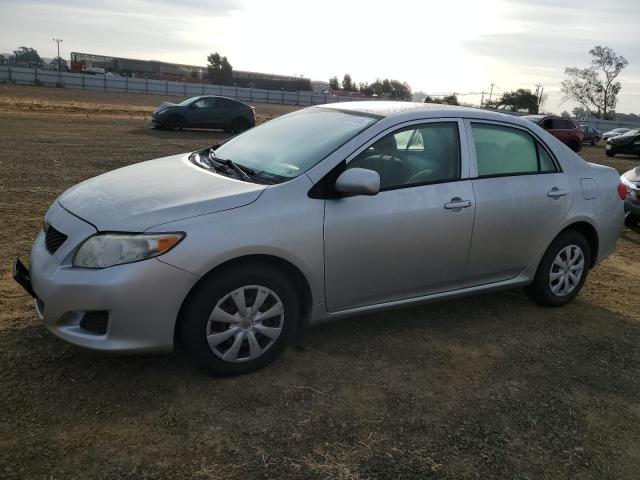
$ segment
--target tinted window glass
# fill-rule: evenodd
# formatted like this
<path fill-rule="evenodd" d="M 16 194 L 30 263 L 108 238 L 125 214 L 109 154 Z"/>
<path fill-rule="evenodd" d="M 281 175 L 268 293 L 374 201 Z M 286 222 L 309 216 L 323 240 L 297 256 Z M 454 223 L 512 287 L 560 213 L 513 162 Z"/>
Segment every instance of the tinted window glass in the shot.
<path fill-rule="evenodd" d="M 194 106 L 198 108 L 208 108 L 215 107 L 216 105 L 216 98 L 203 98 L 196 102 L 195 102 Z"/>
<path fill-rule="evenodd" d="M 217 156 L 230 159 L 237 163 L 255 170 L 286 179 L 296 177 L 315 165 L 335 149 L 377 121 L 374 117 L 348 113 L 330 109 L 316 108 L 309 108 L 278 117 L 232 138 L 219 147 L 216 151 Z"/>
<path fill-rule="evenodd" d="M 569 129 L 573 129 L 577 128 L 574 122 L 570 120 L 565 120 L 565 124 L 566 124 L 565 128 Z"/>
<path fill-rule="evenodd" d="M 431 183 L 437 183 L 456 180 L 460 178 L 460 150 L 457 123 L 445 122 L 443 123 L 432 123 L 404 128 L 388 135 L 379 140 L 348 163 L 346 168 L 367 168 L 379 173 L 381 181 L 381 189 L 386 189 Z"/>
<path fill-rule="evenodd" d="M 538 167 L 536 145 L 532 137 L 524 131 L 512 128 L 489 124 L 472 123 L 476 152 L 478 171 L 478 176 L 486 176 L 528 173 L 537 173 Z"/>
<path fill-rule="evenodd" d="M 240 106 L 241 105 L 237 102 L 224 98 L 218 98 L 216 103 L 216 107 L 221 108 L 236 108 Z"/>

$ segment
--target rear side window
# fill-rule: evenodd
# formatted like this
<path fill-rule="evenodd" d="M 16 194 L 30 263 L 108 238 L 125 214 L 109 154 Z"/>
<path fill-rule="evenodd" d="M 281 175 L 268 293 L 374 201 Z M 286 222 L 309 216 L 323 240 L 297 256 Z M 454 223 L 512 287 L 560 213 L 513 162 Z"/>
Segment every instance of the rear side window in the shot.
<path fill-rule="evenodd" d="M 491 124 L 472 123 L 472 127 L 475 144 L 478 173 L 478 177 L 484 177 L 529 174 L 553 172 L 557 170 L 549 153 L 527 132 L 514 128 Z"/>
<path fill-rule="evenodd" d="M 218 98 L 216 102 L 216 107 L 221 108 L 237 108 L 241 105 L 237 102 L 224 98 Z"/>

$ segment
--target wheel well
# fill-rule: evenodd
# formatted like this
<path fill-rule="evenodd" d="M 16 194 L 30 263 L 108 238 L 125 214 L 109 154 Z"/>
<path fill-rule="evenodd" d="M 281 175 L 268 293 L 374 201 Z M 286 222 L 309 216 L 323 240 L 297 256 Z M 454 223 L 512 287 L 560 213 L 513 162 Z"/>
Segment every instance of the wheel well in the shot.
<path fill-rule="evenodd" d="M 599 241 L 597 233 L 594 227 L 590 224 L 586 222 L 580 221 L 572 224 L 566 227 L 561 233 L 571 229 L 580 233 L 586 238 L 590 248 L 592 257 L 591 258 L 591 267 L 595 266 L 597 259 L 598 255 Z"/>
<path fill-rule="evenodd" d="M 301 321 L 304 326 L 308 321 L 313 303 L 311 289 L 307 280 L 303 273 L 294 265 L 290 262 L 279 257 L 268 255 L 248 255 L 250 256 L 239 257 L 225 262 L 217 266 L 200 278 L 187 294 L 181 305 L 174 328 L 174 348 L 180 347 L 180 341 L 179 334 L 185 308 L 193 294 L 205 279 L 224 270 L 237 267 L 248 268 L 259 264 L 268 266 L 279 270 L 292 280 L 300 299 Z"/>

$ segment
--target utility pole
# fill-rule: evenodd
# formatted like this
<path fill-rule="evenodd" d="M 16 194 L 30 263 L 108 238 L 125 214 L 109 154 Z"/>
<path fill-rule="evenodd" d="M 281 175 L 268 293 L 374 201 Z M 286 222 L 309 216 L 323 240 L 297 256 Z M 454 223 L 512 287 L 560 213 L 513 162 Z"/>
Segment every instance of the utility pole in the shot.
<path fill-rule="evenodd" d="M 483 102 L 485 93 L 483 90 L 481 93 L 482 96 L 481 97 L 480 108 L 484 107 L 483 106 Z"/>
<path fill-rule="evenodd" d="M 491 101 L 492 97 L 492 92 L 495 84 L 493 83 L 490 84 L 491 87 L 489 95 L 489 101 Z"/>
<path fill-rule="evenodd" d="M 59 44 L 64 40 L 62 39 L 55 38 L 51 40 L 55 41 L 57 44 L 57 58 L 58 68 L 58 72 L 60 72 L 60 49 Z"/>
<path fill-rule="evenodd" d="M 540 94 L 539 94 L 537 107 L 538 113 L 539 113 L 542 97 L 544 89 L 544 87 L 542 86 L 540 86 Z"/>
<path fill-rule="evenodd" d="M 536 96 L 538 101 L 537 102 L 537 108 L 536 113 L 538 113 L 539 112 L 541 96 L 542 95 L 540 91 L 540 90 L 542 87 L 542 85 L 540 84 L 536 84 Z"/>

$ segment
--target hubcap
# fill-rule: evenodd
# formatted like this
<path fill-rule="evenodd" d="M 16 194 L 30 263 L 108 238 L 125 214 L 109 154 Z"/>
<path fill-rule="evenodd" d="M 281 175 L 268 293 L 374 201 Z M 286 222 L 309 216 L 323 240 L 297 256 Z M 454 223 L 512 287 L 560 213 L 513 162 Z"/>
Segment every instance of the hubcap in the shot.
<path fill-rule="evenodd" d="M 213 353 L 227 362 L 242 362 L 256 359 L 271 347 L 280 336 L 284 320 L 284 308 L 281 300 L 276 293 L 266 287 L 254 285 L 247 285 L 239 288 L 225 295 L 219 300 L 211 313 L 206 326 L 206 336 L 208 344 Z"/>
<path fill-rule="evenodd" d="M 584 271 L 585 264 L 583 251 L 578 245 L 569 245 L 560 250 L 552 264 L 549 277 L 551 292 L 558 297 L 563 297 L 568 295 L 576 288 L 580 281 Z"/>

